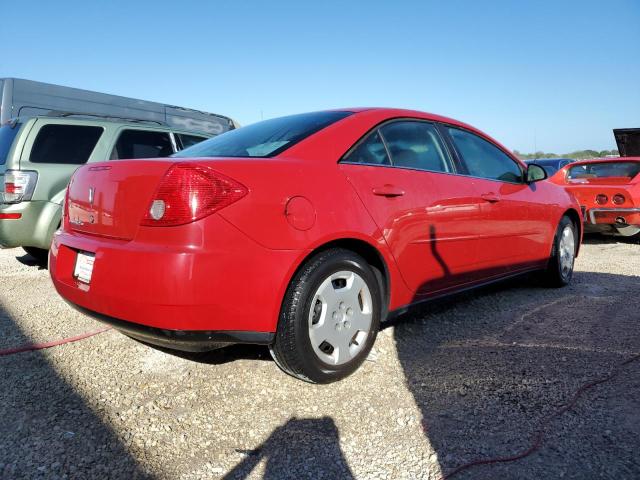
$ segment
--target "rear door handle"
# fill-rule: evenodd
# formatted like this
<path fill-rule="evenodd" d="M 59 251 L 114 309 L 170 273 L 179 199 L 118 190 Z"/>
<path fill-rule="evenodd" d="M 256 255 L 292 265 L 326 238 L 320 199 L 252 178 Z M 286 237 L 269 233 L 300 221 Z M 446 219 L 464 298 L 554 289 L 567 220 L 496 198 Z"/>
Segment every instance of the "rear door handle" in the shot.
<path fill-rule="evenodd" d="M 492 192 L 490 193 L 486 193 L 481 195 L 482 199 L 488 202 L 493 203 L 500 201 L 500 197 L 496 194 Z"/>
<path fill-rule="evenodd" d="M 405 194 L 404 190 L 389 184 L 379 187 L 375 187 L 372 191 L 374 195 L 382 196 L 387 197 L 396 197 L 401 196 Z"/>

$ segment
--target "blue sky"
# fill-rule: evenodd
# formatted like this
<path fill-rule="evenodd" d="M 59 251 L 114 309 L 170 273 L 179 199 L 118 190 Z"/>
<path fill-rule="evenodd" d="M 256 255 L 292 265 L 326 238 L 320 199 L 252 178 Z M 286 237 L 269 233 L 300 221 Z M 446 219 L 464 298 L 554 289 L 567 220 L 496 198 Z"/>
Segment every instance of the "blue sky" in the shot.
<path fill-rule="evenodd" d="M 241 1 L 119 1 L 0 1 L 3 45 L 0 56 L 0 77 L 20 77 L 175 104 L 230 115 L 243 124 L 290 113 L 349 106 L 398 106 L 443 114 L 471 123 L 513 148 L 527 153 L 536 149 L 561 153 L 583 148 L 614 149 L 613 127 L 640 127 L 640 0 L 440 1 Z"/>

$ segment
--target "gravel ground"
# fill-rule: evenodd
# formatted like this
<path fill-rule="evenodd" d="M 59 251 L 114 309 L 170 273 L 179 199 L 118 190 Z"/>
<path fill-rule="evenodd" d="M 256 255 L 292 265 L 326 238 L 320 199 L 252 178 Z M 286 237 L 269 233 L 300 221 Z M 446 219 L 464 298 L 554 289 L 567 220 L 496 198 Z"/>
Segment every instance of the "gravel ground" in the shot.
<path fill-rule="evenodd" d="M 45 350 L 0 357 L 0 478 L 147 478 L 192 480 L 205 478 L 330 479 L 433 479 L 472 459 L 512 455 L 527 448 L 542 419 L 562 406 L 582 384 L 609 374 L 618 363 L 640 352 L 638 300 L 640 267 L 640 246 L 596 237 L 584 244 L 572 286 L 557 290 L 540 289 L 531 279 L 522 279 L 426 306 L 393 322 L 382 331 L 368 362 L 354 375 L 332 386 L 311 386 L 281 374 L 264 348 L 239 346 L 205 354 L 179 355 L 155 349 L 111 331 L 82 341 Z M 640 478 L 640 361 L 625 366 L 617 377 L 586 392 L 577 405 L 549 424 L 542 449 L 519 461 L 469 469 L 456 479 Z M 0 350 L 28 343 L 56 339 L 94 330 L 101 325 L 74 311 L 56 296 L 46 270 L 37 268 L 20 249 L 0 251 Z"/>

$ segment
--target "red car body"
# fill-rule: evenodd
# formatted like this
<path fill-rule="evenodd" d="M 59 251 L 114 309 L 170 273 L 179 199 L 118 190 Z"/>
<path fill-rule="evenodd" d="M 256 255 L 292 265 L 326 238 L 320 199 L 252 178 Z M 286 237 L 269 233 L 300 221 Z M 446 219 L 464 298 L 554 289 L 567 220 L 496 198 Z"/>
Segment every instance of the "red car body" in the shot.
<path fill-rule="evenodd" d="M 640 233 L 640 157 L 622 157 L 588 160 L 572 163 L 561 169 L 551 177 L 551 181 L 559 185 L 565 186 L 577 199 L 582 209 L 586 231 L 603 232 L 616 232 L 626 235 L 634 235 Z"/>
<path fill-rule="evenodd" d="M 564 214 L 572 217 L 581 231 L 579 207 L 573 196 L 562 187 L 548 181 L 512 183 L 453 173 L 441 173 L 405 168 L 344 163 L 339 160 L 375 126 L 394 119 L 407 119 L 463 129 L 497 146 L 524 172 L 527 167 L 497 142 L 470 126 L 448 118 L 414 111 L 391 109 L 351 109 L 352 114 L 318 131 L 271 158 L 178 158 L 105 162 L 79 168 L 69 186 L 62 228 L 56 233 L 50 252 L 50 273 L 59 294 L 82 311 L 157 343 L 187 350 L 203 349 L 222 343 L 244 342 L 268 344 L 274 340 L 283 298 L 295 272 L 315 252 L 334 245 L 351 249 L 380 266 L 385 276 L 385 311 L 401 311 L 411 304 L 525 272 L 546 268 L 557 226 Z M 167 227 L 148 226 L 149 206 L 160 183 L 171 168 L 189 168 L 193 166 L 215 172 L 239 198 L 211 214 L 185 224 Z M 95 254 L 90 283 L 82 282 L 74 273 L 79 251 Z"/>

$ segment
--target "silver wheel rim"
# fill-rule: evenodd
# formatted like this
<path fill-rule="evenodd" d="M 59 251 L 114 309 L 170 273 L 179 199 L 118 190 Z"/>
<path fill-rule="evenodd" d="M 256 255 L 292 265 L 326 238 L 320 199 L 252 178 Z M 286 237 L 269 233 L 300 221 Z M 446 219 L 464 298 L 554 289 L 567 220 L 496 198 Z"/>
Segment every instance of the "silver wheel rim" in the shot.
<path fill-rule="evenodd" d="M 371 330 L 373 310 L 373 304 L 370 290 L 363 278 L 355 272 L 349 271 L 339 271 L 326 278 L 317 289 L 313 297 L 309 314 L 309 337 L 315 353 L 325 363 L 333 365 L 342 365 L 352 360 L 363 349 Z"/>
<path fill-rule="evenodd" d="M 567 277 L 573 268 L 575 253 L 575 241 L 573 229 L 568 224 L 563 230 L 561 235 L 559 247 L 561 273 L 563 277 Z"/>

